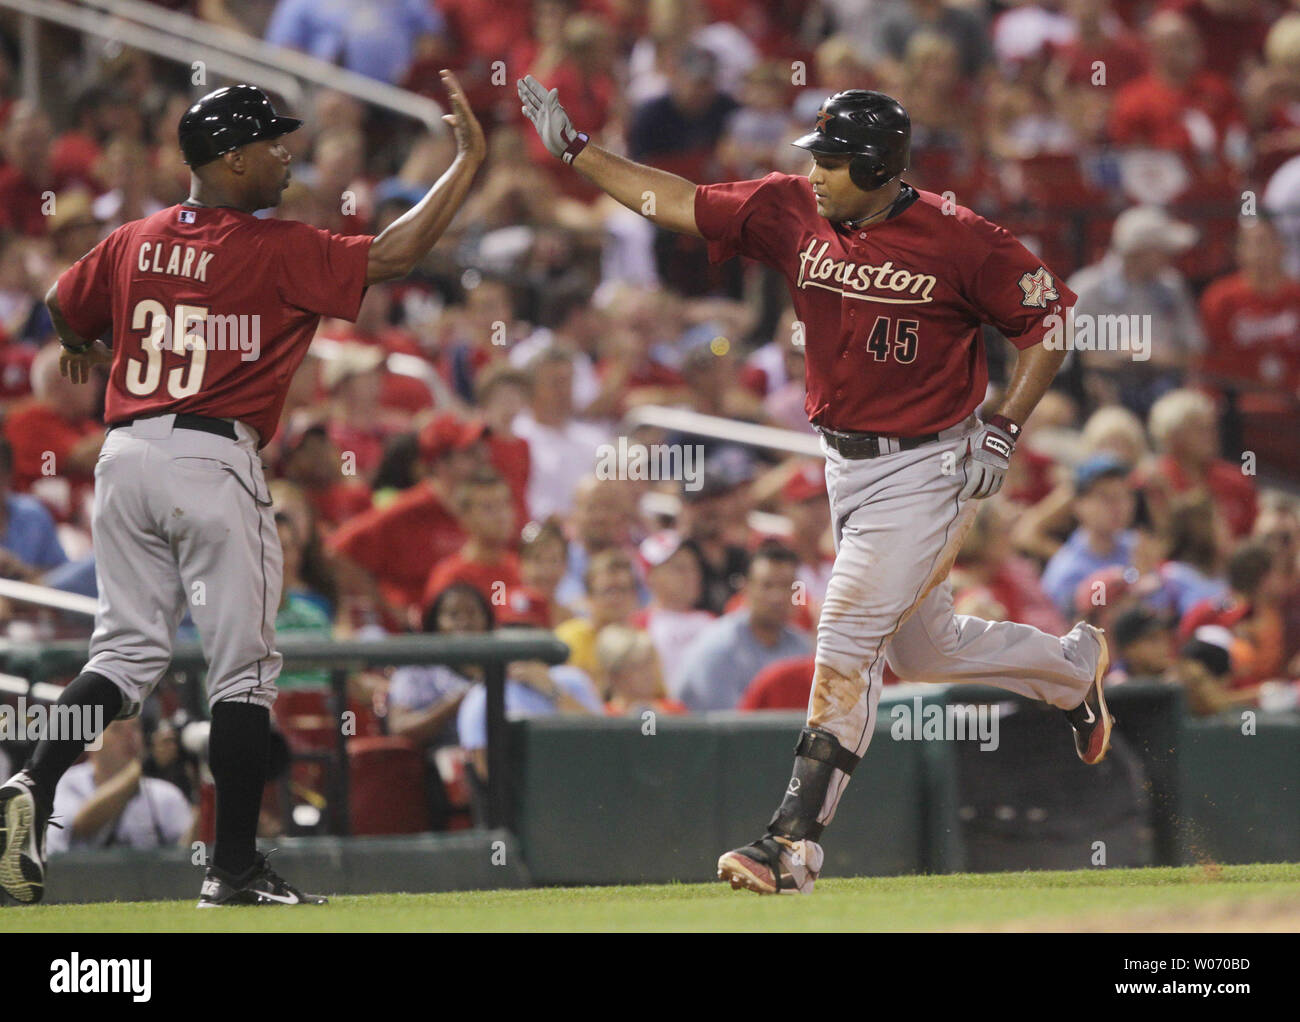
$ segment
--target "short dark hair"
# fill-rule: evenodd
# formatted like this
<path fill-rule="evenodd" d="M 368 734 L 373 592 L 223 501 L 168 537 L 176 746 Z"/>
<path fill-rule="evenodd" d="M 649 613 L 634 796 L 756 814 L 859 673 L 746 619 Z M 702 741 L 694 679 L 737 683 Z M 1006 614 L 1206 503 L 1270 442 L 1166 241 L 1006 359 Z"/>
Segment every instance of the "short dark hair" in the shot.
<path fill-rule="evenodd" d="M 1208 573 L 1214 570 L 1218 554 L 1214 531 L 1214 505 L 1208 496 L 1198 493 L 1188 497 L 1181 497 L 1174 500 L 1165 525 L 1165 538 L 1169 545 L 1167 557 L 1171 561 L 1188 563 Z"/>
<path fill-rule="evenodd" d="M 416 468 L 419 461 L 419 446 L 417 433 L 401 433 L 390 437 L 384 444 L 380 462 L 376 470 L 372 485 L 372 490 L 391 489 L 405 490 L 417 483 Z"/>
<path fill-rule="evenodd" d="M 751 555 L 749 571 L 752 572 L 754 565 L 761 560 L 779 564 L 788 564 L 797 570 L 800 564 L 800 558 L 794 550 L 779 540 L 773 539 L 764 539 L 757 547 Z"/>
<path fill-rule="evenodd" d="M 451 583 L 437 594 L 435 598 L 427 607 L 422 618 L 422 628 L 424 632 L 434 634 L 439 632 L 438 620 L 445 601 L 454 595 L 466 595 L 473 599 L 484 613 L 488 631 L 495 629 L 495 615 L 491 603 L 478 588 L 467 582 L 460 581 Z"/>
<path fill-rule="evenodd" d="M 1267 545 L 1260 541 L 1251 541 L 1241 545 L 1230 556 L 1227 567 L 1227 578 L 1231 589 L 1250 596 L 1255 593 L 1271 568 L 1273 561 L 1273 553 Z"/>
<path fill-rule="evenodd" d="M 491 467 L 485 466 L 479 466 L 468 477 L 457 483 L 452 494 L 453 503 L 458 506 L 463 502 L 471 490 L 502 487 L 508 490 L 509 486 L 505 479 Z"/>

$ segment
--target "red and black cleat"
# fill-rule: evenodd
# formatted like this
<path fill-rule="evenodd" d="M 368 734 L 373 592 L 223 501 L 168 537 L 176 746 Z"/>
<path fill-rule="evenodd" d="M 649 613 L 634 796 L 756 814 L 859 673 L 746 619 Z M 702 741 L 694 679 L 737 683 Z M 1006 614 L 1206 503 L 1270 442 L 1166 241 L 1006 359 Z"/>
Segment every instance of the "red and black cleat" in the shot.
<path fill-rule="evenodd" d="M 1093 682 L 1079 706 L 1067 711 L 1066 715 L 1073 729 L 1076 751 L 1080 759 L 1087 765 L 1094 765 L 1102 761 L 1109 750 L 1114 719 L 1108 709 L 1105 698 L 1103 681 L 1109 665 L 1109 655 L 1106 641 L 1101 630 L 1091 625 L 1079 625 L 1079 630 L 1091 635 L 1099 645 L 1098 657 Z"/>

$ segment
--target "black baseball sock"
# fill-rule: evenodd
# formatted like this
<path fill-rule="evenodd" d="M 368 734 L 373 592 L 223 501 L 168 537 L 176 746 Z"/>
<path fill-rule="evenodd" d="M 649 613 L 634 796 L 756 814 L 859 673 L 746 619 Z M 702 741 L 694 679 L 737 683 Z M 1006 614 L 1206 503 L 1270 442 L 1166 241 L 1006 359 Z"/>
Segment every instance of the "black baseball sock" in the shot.
<path fill-rule="evenodd" d="M 220 701 L 213 706 L 209 744 L 209 763 L 216 787 L 216 819 L 215 848 L 209 863 L 230 876 L 240 876 L 253 865 L 256 848 L 256 834 L 263 791 L 267 776 L 270 742 L 270 714 L 266 707 L 250 703 Z"/>
<path fill-rule="evenodd" d="M 48 806 L 52 804 L 55 790 L 60 779 L 82 754 L 86 745 L 98 734 L 81 734 L 75 737 L 48 734 L 39 741 L 24 770 L 34 780 L 37 800 Z M 56 705 L 82 708 L 85 722 L 84 708 L 89 708 L 91 712 L 88 723 L 90 727 L 105 727 L 116 718 L 123 706 L 123 695 L 116 685 L 107 678 L 95 672 L 85 671 L 70 683 L 61 694 Z M 96 707 L 102 716 L 95 715 Z"/>

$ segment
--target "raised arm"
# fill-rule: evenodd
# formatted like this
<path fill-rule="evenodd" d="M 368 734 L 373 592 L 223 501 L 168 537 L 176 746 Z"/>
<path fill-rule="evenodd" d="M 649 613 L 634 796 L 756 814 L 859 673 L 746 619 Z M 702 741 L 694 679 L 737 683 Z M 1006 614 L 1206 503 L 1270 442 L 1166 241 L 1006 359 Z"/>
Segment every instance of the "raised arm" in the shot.
<path fill-rule="evenodd" d="M 620 203 L 659 226 L 676 232 L 702 237 L 695 220 L 695 184 L 679 176 L 634 162 L 588 142 L 586 134 L 575 130 L 559 101 L 557 90 L 546 91 L 530 74 L 517 83 L 524 114 L 530 119 L 549 152 L 567 163 Z"/>
<path fill-rule="evenodd" d="M 477 170 L 484 160 L 486 148 L 483 132 L 453 74 L 445 69 L 440 74 L 450 96 L 453 113 L 442 117 L 454 130 L 458 151 L 453 163 L 419 202 L 376 237 L 370 248 L 367 267 L 367 285 L 405 276 L 434 246 L 461 207 Z"/>

